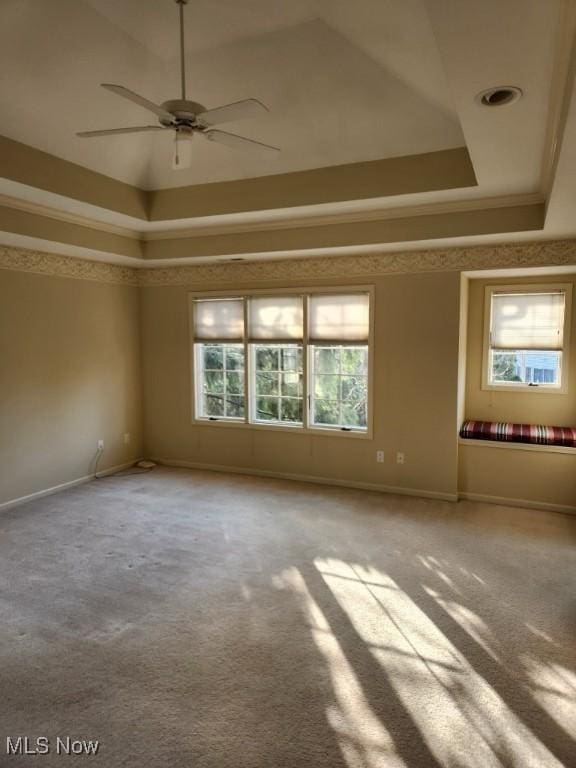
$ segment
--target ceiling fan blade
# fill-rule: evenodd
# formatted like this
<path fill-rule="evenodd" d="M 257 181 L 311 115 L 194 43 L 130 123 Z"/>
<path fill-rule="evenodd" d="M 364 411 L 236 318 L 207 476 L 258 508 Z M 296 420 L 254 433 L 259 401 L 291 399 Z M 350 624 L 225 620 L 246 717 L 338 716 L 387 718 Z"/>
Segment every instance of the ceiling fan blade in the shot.
<path fill-rule="evenodd" d="M 119 85 L 105 83 L 100 85 L 106 89 L 152 112 L 158 116 L 172 122 L 174 120 L 174 116 L 162 107 L 156 104 L 128 89 Z"/>
<path fill-rule="evenodd" d="M 76 135 L 83 138 L 90 137 L 94 137 L 119 134 L 124 134 L 154 131 L 160 131 L 169 130 L 171 129 L 160 126 L 137 126 L 133 127 L 119 128 L 78 132 Z"/>
<path fill-rule="evenodd" d="M 234 149 L 246 150 L 266 154 L 275 155 L 281 152 L 279 148 L 250 139 L 226 132 L 218 130 L 212 130 L 202 133 L 207 139 L 230 147 Z"/>
<path fill-rule="evenodd" d="M 201 125 L 208 126 L 216 125 L 221 123 L 235 121 L 258 116 L 269 111 L 266 106 L 256 99 L 247 99 L 202 112 L 196 116 L 198 121 Z"/>

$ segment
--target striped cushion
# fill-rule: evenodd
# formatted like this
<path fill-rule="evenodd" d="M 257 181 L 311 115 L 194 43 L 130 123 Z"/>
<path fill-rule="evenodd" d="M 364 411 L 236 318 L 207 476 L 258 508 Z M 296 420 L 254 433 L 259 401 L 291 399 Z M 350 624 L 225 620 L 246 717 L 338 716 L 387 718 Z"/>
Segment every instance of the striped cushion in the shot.
<path fill-rule="evenodd" d="M 459 434 L 462 438 L 488 440 L 576 447 L 576 428 L 538 425 L 521 424 L 467 420 L 463 424 Z"/>

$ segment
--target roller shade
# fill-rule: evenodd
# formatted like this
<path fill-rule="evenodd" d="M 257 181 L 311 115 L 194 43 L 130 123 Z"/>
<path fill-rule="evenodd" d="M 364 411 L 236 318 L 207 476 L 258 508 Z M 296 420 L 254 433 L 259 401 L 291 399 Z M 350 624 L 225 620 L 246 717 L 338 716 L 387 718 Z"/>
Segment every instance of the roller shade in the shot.
<path fill-rule="evenodd" d="M 249 309 L 248 313 L 249 321 L 248 335 L 251 340 L 301 341 L 303 337 L 303 296 L 289 296 L 283 297 L 271 296 L 269 297 L 254 297 L 249 300 Z"/>
<path fill-rule="evenodd" d="M 369 294 L 334 294 L 314 295 L 310 297 L 309 310 L 309 337 L 311 342 L 367 342 L 369 337 Z"/>
<path fill-rule="evenodd" d="M 232 299 L 199 300 L 194 303 L 194 335 L 196 341 L 212 341 L 217 340 L 242 341 L 244 334 L 244 320 L 243 299 Z"/>
<path fill-rule="evenodd" d="M 493 293 L 492 298 L 491 335 L 491 345 L 492 349 L 539 350 L 561 350 L 563 346 L 563 337 L 565 298 L 564 292 L 557 291 L 549 293 L 509 293 Z"/>

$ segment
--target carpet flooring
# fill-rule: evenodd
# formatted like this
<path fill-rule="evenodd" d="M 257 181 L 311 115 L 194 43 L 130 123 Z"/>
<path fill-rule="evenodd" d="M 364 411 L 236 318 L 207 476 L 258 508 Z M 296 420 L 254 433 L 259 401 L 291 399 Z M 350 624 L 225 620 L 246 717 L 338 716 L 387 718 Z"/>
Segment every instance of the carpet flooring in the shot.
<path fill-rule="evenodd" d="M 149 474 L 110 477 L 23 505 L 0 514 L 0 766 L 90 765 L 189 768 L 565 768 L 576 766 L 576 518 L 560 514 L 465 503 L 457 504 L 290 482 L 160 467 Z M 100 742 L 96 756 L 65 756 L 68 737 L 83 751 L 82 739 Z M 43 755 L 7 754 L 18 747 L 48 751 Z"/>

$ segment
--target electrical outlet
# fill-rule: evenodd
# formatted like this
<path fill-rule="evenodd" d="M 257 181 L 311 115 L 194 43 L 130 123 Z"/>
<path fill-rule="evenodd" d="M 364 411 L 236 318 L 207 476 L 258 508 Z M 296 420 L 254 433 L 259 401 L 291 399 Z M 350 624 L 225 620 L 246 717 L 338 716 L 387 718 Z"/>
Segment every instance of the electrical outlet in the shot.
<path fill-rule="evenodd" d="M 130 443 L 130 433 L 124 433 L 123 440 L 124 440 L 124 444 L 126 444 L 126 445 Z"/>
<path fill-rule="evenodd" d="M 404 464 L 405 462 L 405 454 L 402 452 L 397 452 L 396 456 L 396 460 L 398 464 Z"/>
<path fill-rule="evenodd" d="M 384 463 L 384 451 L 382 450 L 377 450 L 376 453 L 376 459 L 377 463 Z"/>
<path fill-rule="evenodd" d="M 97 450 L 102 451 L 104 448 L 104 441 L 103 439 L 99 439 L 97 443 Z"/>

